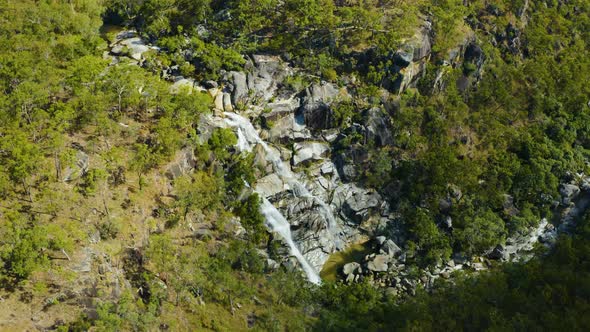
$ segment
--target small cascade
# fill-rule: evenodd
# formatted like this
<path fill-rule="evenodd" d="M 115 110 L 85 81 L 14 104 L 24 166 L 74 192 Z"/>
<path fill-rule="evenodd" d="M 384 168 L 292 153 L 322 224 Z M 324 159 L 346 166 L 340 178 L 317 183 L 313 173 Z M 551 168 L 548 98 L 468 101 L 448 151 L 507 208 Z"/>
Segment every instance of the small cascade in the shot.
<path fill-rule="evenodd" d="M 261 139 L 258 133 L 249 120 L 237 114 L 229 112 L 225 112 L 226 119 L 225 120 L 228 125 L 237 128 L 238 141 L 237 148 L 241 151 L 252 151 L 253 145 L 260 144 L 264 150 L 266 155 L 266 160 L 273 164 L 276 174 L 293 189 L 293 193 L 298 197 L 303 197 L 311 199 L 319 206 L 320 214 L 325 221 L 330 234 L 338 234 L 337 229 L 337 225 L 330 207 L 322 200 L 311 193 L 301 182 L 296 179 L 295 174 L 291 171 L 290 167 L 283 162 L 279 153 L 273 149 L 271 149 L 265 141 Z M 307 275 L 310 280 L 315 283 L 319 282 L 319 278 L 314 270 L 305 259 L 299 250 L 295 245 L 291 236 L 290 225 L 277 209 L 264 197 L 263 202 L 262 211 L 273 230 L 283 236 L 291 248 L 292 254 L 298 259 Z M 337 247 L 341 246 L 339 239 L 334 239 Z"/>

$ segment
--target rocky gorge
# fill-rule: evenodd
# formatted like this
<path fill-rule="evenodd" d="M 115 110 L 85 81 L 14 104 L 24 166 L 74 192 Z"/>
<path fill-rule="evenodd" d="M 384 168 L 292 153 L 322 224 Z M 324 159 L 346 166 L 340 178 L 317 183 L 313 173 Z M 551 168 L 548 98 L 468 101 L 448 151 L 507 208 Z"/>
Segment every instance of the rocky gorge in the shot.
<path fill-rule="evenodd" d="M 282 227 L 288 222 L 289 231 L 278 229 L 276 224 L 269 221 L 269 227 L 280 235 L 273 238 L 284 248 L 278 260 L 291 269 L 303 268 L 312 282 L 318 282 L 317 276 L 330 256 L 356 243 L 364 243 L 372 252 L 358 261 L 342 263 L 338 274 L 348 283 L 368 280 L 392 293 L 415 293 L 417 287 L 431 288 L 438 278 L 449 279 L 455 271 L 481 271 L 493 266 L 495 261 L 522 261 L 531 258 L 538 244 L 550 248 L 559 234 L 570 232 L 578 217 L 588 207 L 590 186 L 586 185 L 590 178 L 580 174 L 560 186 L 562 200 L 555 203 L 556 220 L 541 220 L 537 226 L 506 239 L 480 257 L 467 257 L 456 254 L 449 260 L 421 270 L 405 263 L 409 254 L 403 220 L 382 194 L 355 182 L 356 163 L 362 162 L 366 155 L 359 146 L 349 146 L 342 149 L 334 148 L 350 135 L 360 135 L 365 145 L 386 146 L 393 143 L 392 126 L 387 109 L 396 108 L 395 95 L 384 95 L 380 106 L 364 110 L 366 120 L 362 123 L 347 123 L 345 129 L 336 125 L 336 109 L 339 103 L 349 101 L 355 92 L 353 84 L 338 85 L 323 81 L 298 89 L 288 83 L 289 79 L 303 74 L 278 56 L 253 55 L 248 57 L 243 71 L 223 72 L 221 80 L 200 82 L 174 74 L 174 68 L 165 74 L 171 82 L 171 93 L 185 87 L 196 93 L 209 93 L 214 101 L 214 113 L 200 119 L 198 130 L 200 139 L 205 142 L 215 127 L 228 127 L 234 129 L 238 138 L 237 151 L 254 152 L 258 180 L 250 185 L 263 199 L 263 209 L 272 210 L 273 217 L 264 212 L 267 218 L 281 219 Z M 390 69 L 398 74 L 398 81 L 387 83 L 398 93 L 416 85 L 431 54 L 431 28 L 427 21 L 413 38 L 392 55 L 394 66 Z M 434 82 L 433 89 L 445 89 L 445 66 L 455 66 L 461 63 L 472 63 L 477 70 L 461 77 L 457 84 L 463 90 L 475 85 L 481 77 L 485 56 L 471 33 L 450 51 Z M 142 54 L 150 50 L 160 51 L 141 40 L 134 31 L 125 31 L 118 34 L 108 56 L 116 66 L 119 56 L 128 56 L 141 66 L 143 59 Z M 187 154 L 180 164 L 172 164 L 170 173 L 172 178 L 191 169 L 193 155 Z M 516 209 L 507 196 L 505 210 Z M 452 219 L 447 217 L 446 226 L 452 229 Z M 269 266 L 277 266 L 276 262 L 269 258 Z"/>

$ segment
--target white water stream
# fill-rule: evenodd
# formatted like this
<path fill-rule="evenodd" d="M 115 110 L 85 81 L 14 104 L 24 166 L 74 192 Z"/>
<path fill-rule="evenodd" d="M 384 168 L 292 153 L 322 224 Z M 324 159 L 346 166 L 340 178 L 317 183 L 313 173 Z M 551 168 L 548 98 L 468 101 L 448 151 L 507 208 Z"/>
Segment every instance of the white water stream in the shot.
<path fill-rule="evenodd" d="M 320 214 L 326 222 L 331 234 L 336 234 L 335 230 L 337 225 L 332 214 L 331 208 L 322 200 L 310 193 L 304 185 L 299 181 L 296 178 L 288 165 L 283 162 L 279 153 L 273 149 L 269 147 L 265 141 L 261 139 L 258 133 L 249 120 L 237 114 L 229 112 L 224 112 L 225 117 L 225 122 L 232 127 L 237 128 L 237 133 L 238 139 L 237 148 L 241 151 L 252 151 L 253 145 L 260 144 L 265 152 L 265 157 L 273 166 L 277 175 L 293 189 L 294 194 L 298 197 L 303 197 L 311 199 L 319 206 Z M 263 197 L 263 202 L 261 207 L 261 211 L 265 217 L 271 229 L 283 237 L 291 249 L 291 254 L 297 258 L 301 265 L 309 280 L 314 283 L 319 284 L 321 280 L 318 274 L 311 266 L 303 256 L 293 241 L 290 229 L 290 224 L 282 214 L 268 201 L 266 197 Z"/>

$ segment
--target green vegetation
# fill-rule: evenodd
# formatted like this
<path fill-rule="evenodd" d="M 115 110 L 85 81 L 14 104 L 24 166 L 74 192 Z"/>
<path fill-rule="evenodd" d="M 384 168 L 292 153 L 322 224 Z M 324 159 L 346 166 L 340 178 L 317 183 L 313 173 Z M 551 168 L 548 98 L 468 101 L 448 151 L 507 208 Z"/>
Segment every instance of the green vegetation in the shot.
<path fill-rule="evenodd" d="M 400 216 L 407 236 L 405 265 L 426 267 L 446 261 L 454 254 L 477 256 L 552 214 L 552 206 L 560 200 L 559 185 L 588 170 L 590 142 L 590 4 L 586 1 L 467 1 L 209 0 L 0 0 L 0 238 L 0 324 L 11 330 L 55 329 L 64 331 L 171 330 L 351 331 L 414 330 L 590 330 L 590 214 L 586 213 L 573 236 L 560 238 L 554 251 L 524 264 L 507 264 L 479 274 L 465 274 L 409 298 L 385 293 L 368 282 L 348 284 L 336 281 L 339 267 L 366 254 L 361 245 L 332 257 L 322 274 L 327 281 L 321 286 L 309 285 L 299 273 L 273 267 L 262 253 L 280 257 L 259 209 L 260 197 L 247 187 L 259 177 L 254 155 L 235 153 L 236 135 L 228 128 L 199 133 L 199 117 L 210 112 L 213 100 L 209 94 L 185 89 L 172 93 L 163 71 L 200 80 L 219 80 L 225 71 L 243 70 L 247 55 L 260 53 L 279 55 L 298 70 L 283 82 L 286 88 L 298 93 L 312 82 L 323 80 L 348 89 L 352 97 L 329 106 L 340 134 L 333 151 L 363 155 L 354 165 L 355 182 L 377 190 Z M 121 56 L 116 64 L 103 55 L 118 29 L 104 23 L 133 28 L 162 51 L 149 50 L 141 64 Z M 398 51 L 403 49 L 412 60 L 423 45 L 407 46 L 426 24 L 433 44 L 415 84 L 401 92 L 396 84 L 403 80 Z M 393 144 L 372 142 L 352 124 L 368 122 L 364 110 L 380 106 Z M 180 151 L 194 153 L 194 169 L 171 177 L 167 171 L 178 162 Z M 452 219 L 452 228 L 440 221 Z"/>
<path fill-rule="evenodd" d="M 590 267 L 588 263 L 590 256 L 590 214 L 586 214 L 578 229 L 578 234 L 572 238 L 564 237 L 560 239 L 554 251 L 546 258 L 534 260 L 524 265 L 512 264 L 495 271 L 483 273 L 475 277 L 466 275 L 455 280 L 455 284 L 442 283 L 431 293 L 423 292 L 400 305 L 395 305 L 390 298 L 383 298 L 370 287 L 363 285 L 342 286 L 331 288 L 323 305 L 323 310 L 316 328 L 323 331 L 360 330 L 376 331 L 385 329 L 396 330 L 437 331 L 462 330 L 499 330 L 503 331 L 526 330 L 587 330 L 590 326 L 590 322 L 585 314 L 590 305 Z"/>

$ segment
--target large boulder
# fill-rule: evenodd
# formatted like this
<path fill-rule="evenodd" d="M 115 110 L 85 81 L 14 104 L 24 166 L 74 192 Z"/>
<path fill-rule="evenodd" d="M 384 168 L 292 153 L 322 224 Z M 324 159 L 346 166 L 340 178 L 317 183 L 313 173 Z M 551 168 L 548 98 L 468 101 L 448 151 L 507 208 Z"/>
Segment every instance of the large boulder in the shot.
<path fill-rule="evenodd" d="M 326 83 L 322 84 L 314 84 L 305 90 L 305 95 L 302 99 L 302 106 L 299 110 L 298 113 L 303 119 L 306 126 L 318 130 L 331 128 L 334 124 L 333 110 L 330 108 L 330 104 L 338 97 L 339 91 L 335 86 L 330 83 Z"/>
<path fill-rule="evenodd" d="M 398 255 L 402 252 L 402 250 L 395 242 L 390 239 L 387 239 L 381 244 L 380 253 L 386 255 L 390 257 L 394 257 Z"/>
<path fill-rule="evenodd" d="M 305 161 L 314 160 L 321 160 L 324 155 L 329 151 L 329 147 L 327 144 L 316 142 L 303 142 L 299 143 L 295 143 L 293 146 L 294 148 L 293 165 L 297 165 Z"/>
<path fill-rule="evenodd" d="M 508 260 L 509 258 L 509 253 L 505 251 L 505 250 L 504 246 L 500 245 L 498 245 L 487 255 L 490 259 L 503 260 Z"/>
<path fill-rule="evenodd" d="M 353 274 L 359 269 L 360 269 L 360 264 L 356 262 L 350 262 L 352 263 L 348 263 L 343 266 L 343 274 L 346 276 Z"/>
<path fill-rule="evenodd" d="M 389 89 L 400 93 L 414 84 L 424 71 L 426 64 L 431 53 L 431 22 L 425 21 L 412 37 L 403 43 L 401 47 L 394 52 L 391 57 L 393 65 L 390 69 L 395 75 L 396 79 L 385 82 L 385 86 Z"/>
<path fill-rule="evenodd" d="M 253 55 L 252 58 L 254 67 L 247 78 L 248 87 L 256 98 L 262 101 L 267 101 L 274 97 L 277 89 L 277 85 L 282 82 L 289 72 L 289 68 L 282 62 L 278 56 L 262 55 Z"/>
<path fill-rule="evenodd" d="M 396 51 L 393 56 L 394 64 L 399 67 L 408 67 L 412 62 L 416 62 L 428 57 L 431 53 L 431 37 L 430 39 L 431 26 L 430 22 L 425 21 L 422 27 L 408 40 L 403 44 L 401 48 Z"/>
<path fill-rule="evenodd" d="M 339 175 L 343 181 L 352 181 L 358 176 L 357 167 L 367 161 L 369 156 L 367 148 L 358 144 L 354 144 L 344 151 L 337 155 L 334 159 L 334 163 Z"/>
<path fill-rule="evenodd" d="M 244 105 L 248 100 L 249 91 L 247 81 L 247 77 L 245 73 L 241 72 L 237 72 L 233 71 L 235 72 L 230 72 L 230 75 L 233 87 L 231 98 L 234 105 Z"/>
<path fill-rule="evenodd" d="M 274 143 L 278 142 L 285 143 L 294 140 L 300 140 L 311 139 L 312 136 L 308 128 L 300 121 L 296 118 L 294 113 L 284 112 L 286 113 L 274 113 L 274 120 L 272 120 L 273 113 L 271 111 L 271 115 L 270 119 L 266 120 L 266 125 L 270 127 L 268 140 Z"/>
<path fill-rule="evenodd" d="M 118 56 L 127 55 L 133 59 L 138 61 L 142 59 L 142 54 L 150 50 L 150 47 L 146 44 L 144 40 L 139 37 L 135 31 L 129 30 L 131 31 L 124 31 L 118 34 L 114 43 L 111 48 L 111 53 Z"/>
<path fill-rule="evenodd" d="M 390 261 L 390 257 L 386 255 L 376 255 L 372 260 L 367 263 L 367 269 L 374 272 L 386 272 L 388 269 L 388 264 Z"/>
<path fill-rule="evenodd" d="M 89 155 L 79 149 L 76 153 L 76 161 L 74 166 L 69 166 L 65 169 L 63 177 L 63 181 L 72 181 L 81 177 L 88 172 L 90 159 Z"/>
<path fill-rule="evenodd" d="M 378 207 L 380 204 L 381 199 L 380 195 L 376 192 L 363 190 L 359 188 L 358 190 L 353 192 L 344 202 L 342 208 L 345 215 L 354 221 L 359 223 L 367 219 L 371 210 Z"/>
<path fill-rule="evenodd" d="M 413 61 L 417 61 L 421 60 L 430 56 L 432 47 L 431 40 L 431 26 L 430 22 L 425 21 L 424 24 L 418 33 L 414 36 L 413 41 L 414 50 L 413 57 Z"/>
<path fill-rule="evenodd" d="M 257 192 L 259 192 L 262 196 L 267 197 L 273 196 L 278 193 L 284 191 L 284 183 L 276 173 L 272 173 L 258 180 L 255 186 Z"/>
<path fill-rule="evenodd" d="M 175 94 L 186 91 L 190 94 L 192 93 L 195 87 L 195 83 L 193 79 L 188 79 L 181 76 L 179 76 L 174 79 L 174 82 L 170 88 L 170 93 Z"/>

